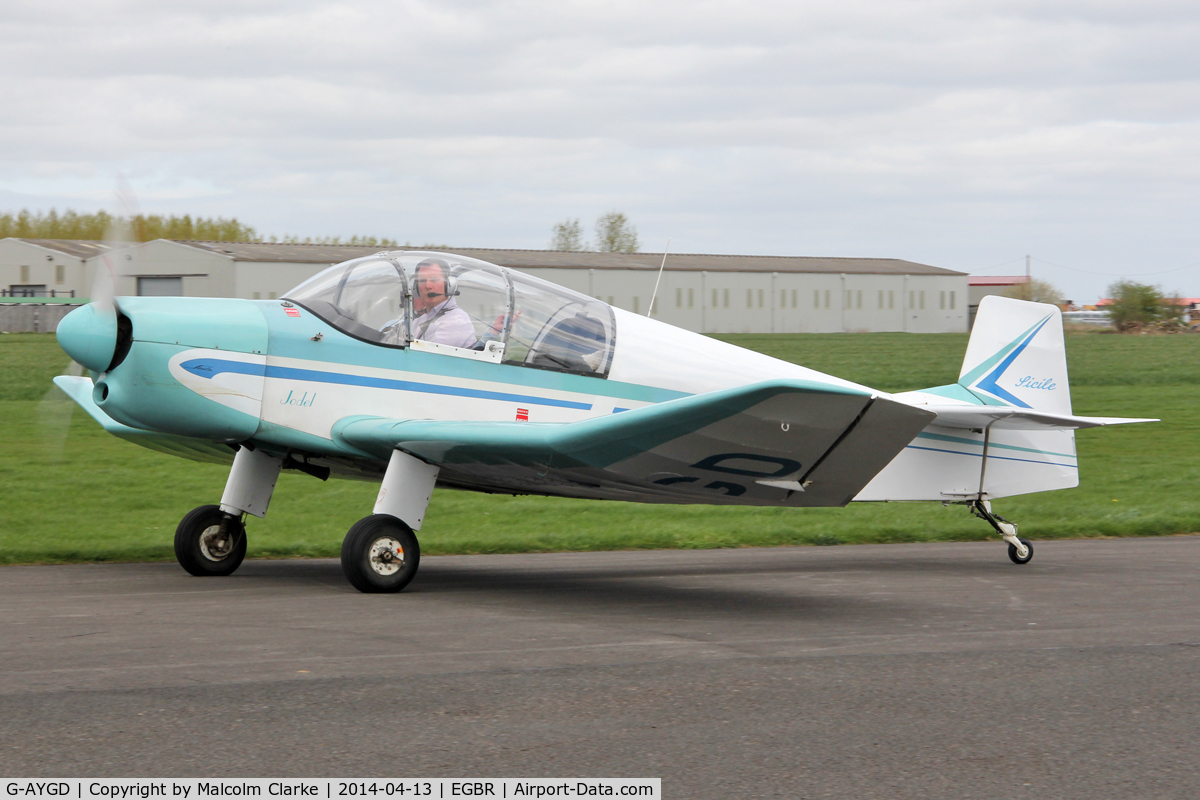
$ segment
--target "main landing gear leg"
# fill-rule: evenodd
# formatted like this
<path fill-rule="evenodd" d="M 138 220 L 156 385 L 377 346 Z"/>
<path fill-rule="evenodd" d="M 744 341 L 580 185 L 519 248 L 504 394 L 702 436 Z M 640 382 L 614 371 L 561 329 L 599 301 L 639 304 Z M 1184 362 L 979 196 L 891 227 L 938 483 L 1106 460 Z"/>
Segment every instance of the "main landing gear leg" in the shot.
<path fill-rule="evenodd" d="M 1009 558 L 1016 564 L 1026 564 L 1033 558 L 1033 546 L 1029 540 L 1017 537 L 1017 525 L 992 512 L 990 500 L 977 500 L 971 501 L 970 510 L 972 514 L 988 522 L 1008 545 Z"/>
<path fill-rule="evenodd" d="M 222 576 L 231 574 L 239 567 L 246 553 L 245 514 L 264 517 L 280 471 L 283 460 L 243 445 L 237 452 L 220 504 L 201 506 L 188 513 L 180 523 L 175 534 L 174 547 L 178 563 L 193 576 Z"/>
<path fill-rule="evenodd" d="M 414 532 L 419 530 L 440 469 L 396 449 L 391 456 L 372 515 L 364 518 L 351 527 L 344 540 L 341 553 L 343 572 L 351 584 L 360 591 L 368 593 L 398 592 L 412 580 L 418 570 L 420 555 L 419 544 Z"/>

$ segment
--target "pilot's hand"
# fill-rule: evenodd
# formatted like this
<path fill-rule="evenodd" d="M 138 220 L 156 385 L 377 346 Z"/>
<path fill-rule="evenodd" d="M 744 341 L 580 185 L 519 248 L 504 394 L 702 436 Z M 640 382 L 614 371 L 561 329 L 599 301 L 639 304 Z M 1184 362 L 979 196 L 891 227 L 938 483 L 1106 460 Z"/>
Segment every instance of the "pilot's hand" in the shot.
<path fill-rule="evenodd" d="M 504 329 L 504 315 L 502 314 L 497 316 L 493 322 L 489 327 L 489 333 L 498 336 L 502 334 Z M 514 325 L 523 312 L 519 310 L 512 316 L 512 322 Z"/>

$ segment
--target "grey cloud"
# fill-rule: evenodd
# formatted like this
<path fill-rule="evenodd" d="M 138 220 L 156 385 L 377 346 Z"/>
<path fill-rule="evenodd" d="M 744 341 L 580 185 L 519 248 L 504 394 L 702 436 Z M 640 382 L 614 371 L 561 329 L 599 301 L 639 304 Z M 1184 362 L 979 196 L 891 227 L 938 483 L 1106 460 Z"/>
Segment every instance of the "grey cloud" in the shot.
<path fill-rule="evenodd" d="M 481 244 L 540 246 L 553 220 L 621 207 L 633 215 L 647 240 L 673 234 L 685 249 L 898 255 L 964 268 L 998 262 L 1037 244 L 1113 263 L 1140 243 L 1150 259 L 1185 260 L 1193 242 L 1184 209 L 1196 202 L 1200 10 L 1188 3 L 1002 2 L 826 2 L 810 3 L 280 2 L 13 4 L 0 22 L 0 69 L 16 77 L 0 87 L 0 177 L 59 197 L 74 175 L 87 198 L 99 176 L 125 170 L 149 206 L 235 215 L 274 232 L 365 233 Z"/>

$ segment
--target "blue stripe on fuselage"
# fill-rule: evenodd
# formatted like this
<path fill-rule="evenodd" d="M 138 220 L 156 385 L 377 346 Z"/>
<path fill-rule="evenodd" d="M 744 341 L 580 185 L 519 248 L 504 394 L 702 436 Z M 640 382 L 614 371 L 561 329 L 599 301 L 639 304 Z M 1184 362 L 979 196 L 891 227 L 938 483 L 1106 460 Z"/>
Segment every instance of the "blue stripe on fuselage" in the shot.
<path fill-rule="evenodd" d="M 346 385 L 504 401 L 591 411 L 592 404 L 558 399 L 392 379 L 378 378 L 342 373 L 256 364 L 230 360 L 201 358 L 190 360 L 180 365 L 183 369 L 198 376 L 210 379 L 221 372 L 256 375 L 273 378 L 341 385 Z"/>

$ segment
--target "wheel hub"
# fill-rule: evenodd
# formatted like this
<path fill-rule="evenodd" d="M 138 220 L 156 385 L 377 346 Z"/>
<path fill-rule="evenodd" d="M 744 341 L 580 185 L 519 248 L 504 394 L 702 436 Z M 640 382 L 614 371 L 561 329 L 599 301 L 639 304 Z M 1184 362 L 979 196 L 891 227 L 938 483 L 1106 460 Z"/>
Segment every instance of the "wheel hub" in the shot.
<path fill-rule="evenodd" d="M 199 547 L 203 556 L 211 561 L 218 562 L 229 556 L 233 549 L 234 542 L 233 537 L 227 533 L 222 534 L 220 525 L 212 525 L 205 529 L 199 537 Z"/>
<path fill-rule="evenodd" d="M 399 571 L 404 565 L 404 550 L 399 541 L 390 537 L 382 537 L 372 544 L 369 555 L 369 562 L 373 571 L 382 576 L 390 576 Z"/>

